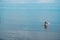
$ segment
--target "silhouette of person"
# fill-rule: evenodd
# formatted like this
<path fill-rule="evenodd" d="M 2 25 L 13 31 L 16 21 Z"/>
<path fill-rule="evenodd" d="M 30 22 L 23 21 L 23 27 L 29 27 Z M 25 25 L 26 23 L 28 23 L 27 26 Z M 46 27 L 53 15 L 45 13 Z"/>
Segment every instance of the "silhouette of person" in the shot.
<path fill-rule="evenodd" d="M 44 27 L 46 30 L 48 26 L 48 22 L 46 20 L 44 23 Z"/>

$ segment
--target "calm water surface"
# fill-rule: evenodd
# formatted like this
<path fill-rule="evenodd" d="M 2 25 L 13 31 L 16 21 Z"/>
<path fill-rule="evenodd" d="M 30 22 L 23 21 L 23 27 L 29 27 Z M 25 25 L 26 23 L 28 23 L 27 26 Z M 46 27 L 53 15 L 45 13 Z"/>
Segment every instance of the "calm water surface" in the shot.
<path fill-rule="evenodd" d="M 39 3 L 34 3 L 30 4 L 32 3 L 24 4 L 18 4 L 3 2 L 1 0 L 0 9 L 0 40 L 60 40 L 60 7 L 59 3 L 47 3 L 49 4 L 45 3 L 43 3 L 37 4 Z M 43 26 L 45 20 L 47 20 L 49 24 L 48 23 L 48 27 L 46 31 Z"/>

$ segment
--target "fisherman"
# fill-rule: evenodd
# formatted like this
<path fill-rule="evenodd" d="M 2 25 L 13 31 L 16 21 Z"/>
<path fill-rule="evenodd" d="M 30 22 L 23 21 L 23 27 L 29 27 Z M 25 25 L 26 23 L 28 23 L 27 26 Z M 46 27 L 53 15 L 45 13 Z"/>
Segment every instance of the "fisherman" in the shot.
<path fill-rule="evenodd" d="M 48 22 L 46 20 L 44 23 L 44 27 L 46 30 L 48 26 Z"/>

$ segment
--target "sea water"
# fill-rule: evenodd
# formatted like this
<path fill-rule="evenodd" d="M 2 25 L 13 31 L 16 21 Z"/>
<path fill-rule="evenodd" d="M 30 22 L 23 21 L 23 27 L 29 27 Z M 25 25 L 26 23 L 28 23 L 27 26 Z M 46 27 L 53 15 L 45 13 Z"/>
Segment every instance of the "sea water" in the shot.
<path fill-rule="evenodd" d="M 59 3 L 47 3 L 49 4 L 45 3 L 41 3 L 40 4 L 38 3 L 34 3 L 22 4 L 16 3 L 18 4 L 13 3 L 1 2 L 0 7 L 0 40 L 60 40 L 60 7 Z M 49 24 L 48 25 L 47 29 L 45 31 L 43 24 L 44 26 L 44 21 L 46 21 L 47 20 Z"/>

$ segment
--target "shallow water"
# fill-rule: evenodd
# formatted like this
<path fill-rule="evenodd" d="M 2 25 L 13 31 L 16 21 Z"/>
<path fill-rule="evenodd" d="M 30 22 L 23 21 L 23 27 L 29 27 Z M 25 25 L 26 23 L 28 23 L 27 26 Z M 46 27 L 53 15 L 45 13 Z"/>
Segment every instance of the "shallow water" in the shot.
<path fill-rule="evenodd" d="M 60 35 L 59 37 L 60 33 L 50 32 L 45 32 L 47 31 L 43 32 L 31 31 L 25 31 L 19 30 L 21 31 L 5 31 L 0 33 L 0 38 L 4 40 L 60 40 Z"/>
<path fill-rule="evenodd" d="M 1 28 L 3 29 L 0 29 L 1 30 L 0 33 L 0 40 L 60 40 L 60 30 L 59 25 L 54 25 L 48 26 L 47 30 L 44 29 L 43 26 L 33 26 L 35 27 L 31 26 L 25 26 L 23 27 L 19 26 L 19 27 L 16 25 L 11 26 L 13 25 L 8 25 L 10 26 L 5 26 Z M 5 23 L 5 25 L 6 25 L 6 24 Z M 58 28 L 57 29 L 57 27 L 58 27 Z"/>

